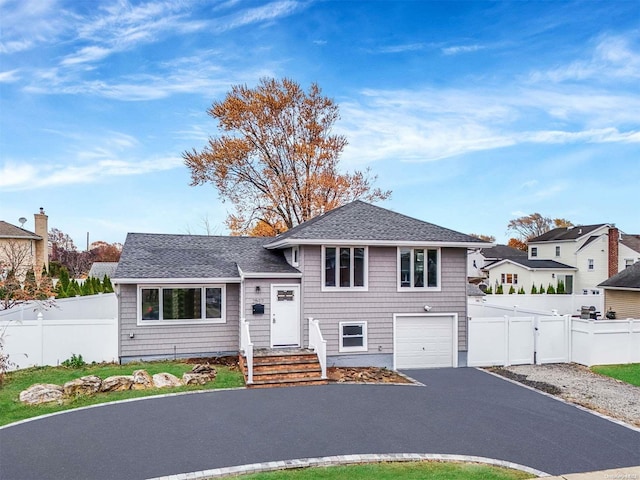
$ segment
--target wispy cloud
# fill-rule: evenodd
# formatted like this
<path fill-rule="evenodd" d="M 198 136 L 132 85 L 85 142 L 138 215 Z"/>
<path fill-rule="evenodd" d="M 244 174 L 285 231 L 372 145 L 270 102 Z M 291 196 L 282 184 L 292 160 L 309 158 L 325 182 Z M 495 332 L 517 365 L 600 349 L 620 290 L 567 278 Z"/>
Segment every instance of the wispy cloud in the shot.
<path fill-rule="evenodd" d="M 245 26 L 265 22 L 272 21 L 279 18 L 287 17 L 301 9 L 304 5 L 295 1 L 283 0 L 271 2 L 265 5 L 240 11 L 223 18 L 217 22 L 217 30 L 221 32 Z"/>
<path fill-rule="evenodd" d="M 18 81 L 20 78 L 19 73 L 19 69 L 15 69 L 7 71 L 1 72 L 0 73 L 0 83 L 12 83 Z"/>
<path fill-rule="evenodd" d="M 410 44 L 390 45 L 381 47 L 375 51 L 378 53 L 399 53 L 417 51 L 423 50 L 429 47 L 424 43 L 408 43 Z"/>
<path fill-rule="evenodd" d="M 441 50 L 444 55 L 455 55 L 463 53 L 469 53 L 474 52 L 485 49 L 487 47 L 480 45 L 475 44 L 473 45 L 464 45 L 447 47 L 443 47 Z"/>

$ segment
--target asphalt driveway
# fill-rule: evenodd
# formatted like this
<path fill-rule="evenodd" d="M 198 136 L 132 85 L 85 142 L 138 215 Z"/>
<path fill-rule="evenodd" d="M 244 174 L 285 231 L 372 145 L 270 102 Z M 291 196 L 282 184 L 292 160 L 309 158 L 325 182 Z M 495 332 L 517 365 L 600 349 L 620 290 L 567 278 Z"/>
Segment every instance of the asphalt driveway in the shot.
<path fill-rule="evenodd" d="M 0 429 L 0 479 L 140 479 L 257 462 L 348 454 L 383 453 L 440 453 L 482 456 L 514 462 L 553 474 L 599 470 L 640 464 L 640 433 L 611 422 L 475 369 L 462 368 L 406 372 L 427 386 L 351 385 L 222 391 L 134 401 L 68 413 Z"/>

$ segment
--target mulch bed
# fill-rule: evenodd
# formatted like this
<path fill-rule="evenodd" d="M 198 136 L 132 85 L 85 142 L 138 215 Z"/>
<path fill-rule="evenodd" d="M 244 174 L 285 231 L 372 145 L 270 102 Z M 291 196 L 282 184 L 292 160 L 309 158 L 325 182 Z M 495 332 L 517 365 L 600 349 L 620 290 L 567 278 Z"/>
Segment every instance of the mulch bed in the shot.
<path fill-rule="evenodd" d="M 185 363 L 190 364 L 205 364 L 226 366 L 231 370 L 239 370 L 239 360 L 237 356 L 220 356 L 216 357 L 207 357 L 189 358 L 184 360 Z"/>
<path fill-rule="evenodd" d="M 543 382 L 528 380 L 526 375 L 515 373 L 500 367 L 489 367 L 484 369 L 486 370 L 517 382 L 553 395 L 559 395 L 562 391 L 554 385 Z"/>
<path fill-rule="evenodd" d="M 413 382 L 389 369 L 376 367 L 327 367 L 327 376 L 330 382 L 343 383 L 349 382 L 362 383 L 404 383 L 409 384 Z"/>

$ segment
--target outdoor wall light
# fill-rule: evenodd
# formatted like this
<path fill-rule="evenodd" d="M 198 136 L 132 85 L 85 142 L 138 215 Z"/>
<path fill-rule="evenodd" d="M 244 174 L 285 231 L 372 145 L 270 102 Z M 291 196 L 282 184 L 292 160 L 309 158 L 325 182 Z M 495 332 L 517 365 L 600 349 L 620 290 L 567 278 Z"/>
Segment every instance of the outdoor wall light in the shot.
<path fill-rule="evenodd" d="M 131 332 L 130 331 L 129 338 L 132 339 L 135 337 L 135 333 Z"/>
<path fill-rule="evenodd" d="M 261 287 L 260 286 L 256 286 L 255 288 L 255 292 L 258 293 L 260 293 L 261 289 Z"/>
<path fill-rule="evenodd" d="M 425 311 L 429 312 L 432 308 L 431 306 L 427 305 L 425 305 L 424 308 Z"/>

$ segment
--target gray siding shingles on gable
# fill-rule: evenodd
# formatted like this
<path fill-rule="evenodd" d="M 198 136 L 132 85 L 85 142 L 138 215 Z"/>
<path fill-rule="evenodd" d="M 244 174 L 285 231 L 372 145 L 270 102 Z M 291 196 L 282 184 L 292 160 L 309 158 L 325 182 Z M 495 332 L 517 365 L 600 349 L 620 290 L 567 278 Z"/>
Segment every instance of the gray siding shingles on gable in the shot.
<path fill-rule="evenodd" d="M 308 329 L 306 318 L 312 317 L 320 322 L 321 331 L 327 341 L 328 355 L 339 355 L 339 321 L 362 320 L 367 321 L 368 337 L 368 352 L 362 353 L 376 354 L 393 354 L 393 313 L 424 313 L 424 305 L 432 306 L 430 313 L 457 313 L 459 325 L 458 350 L 465 351 L 467 347 L 466 288 L 466 250 L 459 248 L 442 248 L 441 253 L 441 292 L 397 292 L 397 249 L 393 247 L 369 247 L 369 267 L 368 288 L 366 292 L 349 290 L 326 292 L 321 291 L 321 246 L 302 246 L 301 251 L 301 258 L 304 275 L 302 284 L 304 341 L 308 342 Z"/>
<path fill-rule="evenodd" d="M 178 357 L 208 355 L 218 353 L 238 352 L 239 340 L 239 284 L 226 284 L 226 323 L 210 324 L 166 325 L 141 326 L 137 325 L 137 285 L 128 285 L 122 284 L 120 288 L 119 317 L 120 321 L 119 353 L 120 359 L 133 359 L 147 357 L 174 356 L 174 345 L 176 348 L 175 353 Z M 130 338 L 130 333 L 134 333 L 134 338 Z"/>

